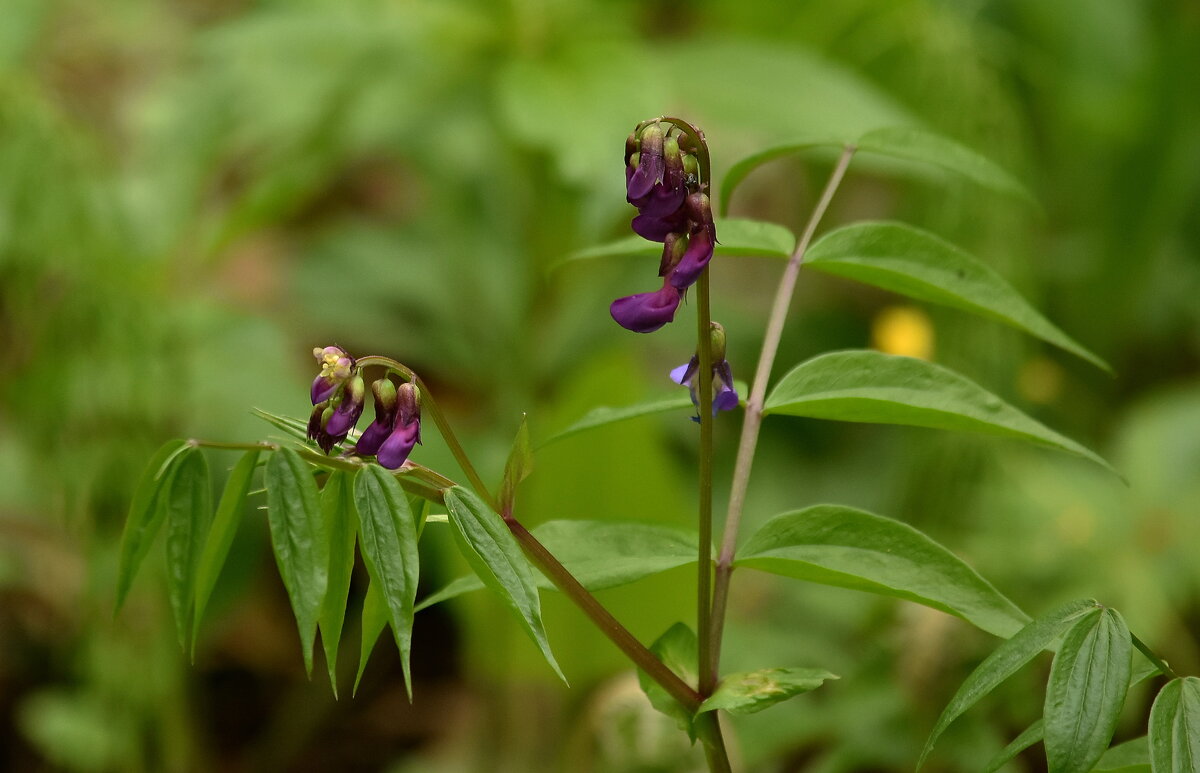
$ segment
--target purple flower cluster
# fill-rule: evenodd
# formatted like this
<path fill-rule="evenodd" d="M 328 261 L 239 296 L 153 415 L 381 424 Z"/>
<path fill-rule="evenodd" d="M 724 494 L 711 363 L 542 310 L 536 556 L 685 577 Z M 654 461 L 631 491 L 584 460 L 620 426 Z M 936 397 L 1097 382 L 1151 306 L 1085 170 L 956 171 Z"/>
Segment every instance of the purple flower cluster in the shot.
<path fill-rule="evenodd" d="M 629 135 L 625 150 L 627 198 L 639 211 L 630 224 L 635 233 L 650 241 L 664 243 L 658 275 L 664 279 L 662 289 L 616 299 L 611 305 L 610 313 L 618 324 L 634 332 L 649 333 L 672 321 L 683 294 L 699 277 L 710 261 L 717 240 L 709 199 L 704 192 L 694 148 L 690 147 L 691 138 L 673 125 L 651 122 Z"/>
<path fill-rule="evenodd" d="M 338 444 L 344 441 L 361 416 L 365 401 L 365 382 L 353 358 L 338 346 L 314 348 L 313 353 L 322 369 L 312 383 L 310 395 L 314 407 L 308 423 L 307 434 L 328 454 Z M 376 455 L 379 465 L 389 469 L 397 469 L 404 463 L 415 444 L 420 443 L 420 393 L 415 385 L 406 382 L 397 388 L 390 379 L 384 378 L 371 383 L 371 390 L 374 397 L 375 419 L 361 435 L 353 451 L 360 456 Z"/>

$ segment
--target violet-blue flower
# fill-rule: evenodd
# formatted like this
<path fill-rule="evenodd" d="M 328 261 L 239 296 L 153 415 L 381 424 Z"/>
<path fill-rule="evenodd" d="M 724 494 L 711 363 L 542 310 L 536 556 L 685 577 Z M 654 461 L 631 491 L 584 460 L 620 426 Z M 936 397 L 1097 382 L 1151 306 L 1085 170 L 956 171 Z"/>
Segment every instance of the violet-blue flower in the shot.
<path fill-rule="evenodd" d="M 725 335 L 723 327 L 719 323 L 713 322 L 711 332 L 711 348 L 712 364 L 711 375 L 715 388 L 712 405 L 712 415 L 716 416 L 719 411 L 733 410 L 739 403 L 739 397 L 734 386 L 731 368 L 725 357 Z M 699 370 L 699 354 L 692 356 L 688 362 L 670 371 L 670 378 L 676 383 L 688 387 L 693 404 L 698 408 L 699 403 L 697 375 Z M 699 417 L 693 417 L 694 421 L 699 421 Z"/>

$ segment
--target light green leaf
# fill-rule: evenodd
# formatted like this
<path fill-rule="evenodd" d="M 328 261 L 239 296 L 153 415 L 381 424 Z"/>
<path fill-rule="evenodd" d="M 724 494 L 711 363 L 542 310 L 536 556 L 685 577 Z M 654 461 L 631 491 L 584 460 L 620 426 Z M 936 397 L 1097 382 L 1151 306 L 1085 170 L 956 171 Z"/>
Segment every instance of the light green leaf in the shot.
<path fill-rule="evenodd" d="M 697 537 L 694 531 L 655 524 L 596 521 L 555 520 L 545 523 L 533 529 L 533 534 L 588 590 L 600 590 L 626 584 L 651 575 L 696 562 L 698 556 Z M 444 588 L 421 601 L 417 610 L 483 587 L 482 581 L 474 575 L 456 579 Z M 551 582 L 538 573 L 535 577 L 540 588 L 555 588 Z"/>
<path fill-rule="evenodd" d="M 523 415 L 522 420 L 505 466 L 499 498 L 499 503 L 502 511 L 511 514 L 517 487 L 532 471 L 534 460 L 526 418 Z"/>
<path fill-rule="evenodd" d="M 353 494 L 354 472 L 337 470 L 330 474 L 321 492 L 320 505 L 328 539 L 330 560 L 327 578 L 327 587 L 318 622 L 333 694 L 336 698 L 338 694 L 336 674 L 338 649 L 344 623 L 355 558 L 355 545 L 358 526 Z"/>
<path fill-rule="evenodd" d="M 738 185 L 753 171 L 761 165 L 778 158 L 818 147 L 829 147 L 840 148 L 851 142 L 847 140 L 842 140 L 826 137 L 797 138 L 766 148 L 740 160 L 731 166 L 725 174 L 720 187 L 720 212 L 723 217 L 728 213 L 733 194 Z"/>
<path fill-rule="evenodd" d="M 149 551 L 166 515 L 166 503 L 159 495 L 170 476 L 172 469 L 164 469 L 165 464 L 177 462 L 180 452 L 188 445 L 182 440 L 170 440 L 158 449 L 141 474 L 132 499 L 121 539 L 116 598 L 114 615 L 120 610 L 131 586 L 133 579 Z"/>
<path fill-rule="evenodd" d="M 485 585 L 498 594 L 515 614 L 556 674 L 567 682 L 550 648 L 541 618 L 540 600 L 534 571 L 499 515 L 493 512 L 472 492 L 459 485 L 446 491 L 445 501 L 456 542 L 462 554 Z"/>
<path fill-rule="evenodd" d="M 311 676 L 313 641 L 328 582 L 329 545 L 319 505 L 318 491 L 309 466 L 290 448 L 281 448 L 270 456 L 266 465 L 265 480 L 268 498 L 268 521 L 277 565 L 287 591 L 297 623 L 306 670 Z"/>
<path fill-rule="evenodd" d="M 937 543 L 907 524 L 844 506 L 820 505 L 775 516 L 765 523 L 738 553 L 734 566 L 752 568 L 812 582 L 902 598 L 956 615 L 997 636 L 1010 636 L 1027 624 L 1028 617 L 974 570 Z"/>
<path fill-rule="evenodd" d="M 715 691 L 701 705 L 697 713 L 716 710 L 724 710 L 734 714 L 746 714 L 755 713 L 794 696 L 817 688 L 830 679 L 838 679 L 836 675 L 822 669 L 804 668 L 771 668 L 749 672 L 730 674 L 723 678 Z"/>
<path fill-rule="evenodd" d="M 684 623 L 678 622 L 673 625 L 651 645 L 650 650 L 673 672 L 685 683 L 695 685 L 698 679 L 698 643 L 695 633 Z M 696 737 L 694 716 L 660 685 L 639 668 L 638 673 L 639 684 L 654 708 L 675 720 L 679 727 L 694 741 Z"/>
<path fill-rule="evenodd" d="M 1044 707 L 1046 757 L 1049 773 L 1087 773 L 1109 746 L 1130 683 L 1132 646 L 1129 631 L 1119 613 L 1110 608 L 1096 610 L 1082 617 L 1067 633 L 1051 667 Z"/>
<path fill-rule="evenodd" d="M 1015 758 L 1020 753 L 1043 739 L 1044 731 L 1044 723 L 1043 719 L 1038 719 L 989 761 L 983 773 L 993 773 Z"/>
<path fill-rule="evenodd" d="M 410 658 L 415 599 L 419 576 L 419 556 L 415 521 L 406 496 L 395 477 L 378 465 L 368 465 L 358 475 L 354 485 L 354 498 L 358 513 L 361 552 L 373 585 L 378 585 L 389 611 L 388 617 L 400 654 L 403 671 L 410 701 L 412 696 Z"/>
<path fill-rule="evenodd" d="M 914 127 L 897 127 L 879 128 L 868 132 L 857 141 L 859 152 L 876 153 L 896 158 L 927 163 L 963 177 L 986 188 L 1030 202 L 1034 200 L 1028 189 L 1003 168 L 976 152 L 954 141 L 929 131 Z"/>
<path fill-rule="evenodd" d="M 1107 773 L 1151 773 L 1149 746 L 1148 739 L 1145 735 L 1125 742 L 1112 747 L 1106 751 L 1097 763 L 1093 770 L 1097 772 L 1103 771 Z"/>
<path fill-rule="evenodd" d="M 831 352 L 802 363 L 783 377 L 765 401 L 765 412 L 843 421 L 906 425 L 966 431 L 1019 439 L 1081 456 L 1112 471 L 1112 467 L 1096 453 L 1048 428 L 957 373 L 923 360 L 862 350 Z"/>
<path fill-rule="evenodd" d="M 1200 773 L 1200 678 L 1190 676 L 1172 680 L 1161 689 L 1152 706 L 1149 723 L 1149 752 L 1153 773 Z"/>
<path fill-rule="evenodd" d="M 168 592 L 181 648 L 186 649 L 191 636 L 193 613 L 195 579 L 202 549 L 212 516 L 211 484 L 207 462 L 199 448 L 190 448 L 180 455 L 162 495 L 166 502 L 166 543 Z"/>
<path fill-rule="evenodd" d="M 236 464 L 227 481 L 198 563 L 195 584 L 195 603 L 191 643 L 192 653 L 194 657 L 197 636 L 207 604 L 228 554 L 242 516 L 260 453 L 257 449 L 246 452 Z"/>
<path fill-rule="evenodd" d="M 1086 599 L 1069 603 L 1030 623 L 1000 645 L 967 677 L 941 714 L 925 745 L 917 765 L 921 767 L 940 736 L 951 723 L 1046 648 L 1065 631 L 1067 627 L 1082 615 L 1099 607 L 1094 600 Z"/>
<path fill-rule="evenodd" d="M 789 258 L 796 245 L 796 238 L 788 228 L 773 223 L 741 219 L 722 219 L 715 222 L 718 240 L 714 252 L 714 258 L 736 256 Z M 653 262 L 656 267 L 663 250 L 663 245 L 632 235 L 604 244 L 577 251 L 551 266 L 551 272 L 571 263 L 606 258 L 638 258 Z"/>
<path fill-rule="evenodd" d="M 944 305 L 985 316 L 1021 330 L 1072 353 L 1109 372 L 1109 365 L 1072 339 L 1033 308 L 995 271 L 952 244 L 931 233 L 901 223 L 862 222 L 829 232 L 810 247 L 805 256 L 805 264 L 815 270 L 852 279 L 921 300 Z"/>
<path fill-rule="evenodd" d="M 361 636 L 359 664 L 352 695 L 356 694 L 360 684 L 371 653 L 380 636 L 387 626 L 390 615 L 389 607 L 377 583 L 371 582 L 365 595 L 361 616 Z"/>

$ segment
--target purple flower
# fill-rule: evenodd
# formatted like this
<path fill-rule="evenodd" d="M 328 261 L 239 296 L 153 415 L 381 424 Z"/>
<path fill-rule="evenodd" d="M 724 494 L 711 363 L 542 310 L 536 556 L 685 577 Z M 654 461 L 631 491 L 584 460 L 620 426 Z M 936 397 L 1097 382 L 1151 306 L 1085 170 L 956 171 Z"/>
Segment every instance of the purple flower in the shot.
<path fill-rule="evenodd" d="M 617 299 L 610 305 L 610 313 L 613 319 L 624 328 L 635 332 L 648 333 L 657 330 L 672 320 L 680 302 L 679 291 L 667 281 L 659 291 L 642 293 Z"/>
<path fill-rule="evenodd" d="M 652 124 L 643 130 L 640 139 L 640 148 L 636 162 L 630 155 L 627 171 L 630 165 L 634 166 L 633 174 L 627 173 L 627 200 L 633 202 L 650 194 L 653 187 L 664 180 L 665 164 L 663 152 L 664 135 L 658 124 Z"/>
<path fill-rule="evenodd" d="M 412 383 L 405 383 L 398 388 L 396 401 L 397 407 L 393 426 L 390 433 L 379 448 L 376 457 L 380 465 L 389 469 L 397 469 L 402 466 L 416 444 L 421 443 L 420 422 L 420 392 Z"/>
<path fill-rule="evenodd" d="M 670 275 L 670 283 L 680 290 L 684 290 L 691 286 L 696 281 L 707 266 L 713 255 L 714 246 L 711 227 L 702 226 L 692 232 L 687 243 L 687 249 Z"/>
<path fill-rule="evenodd" d="M 686 231 L 687 219 L 684 210 L 681 208 L 675 212 L 665 217 L 655 217 L 645 214 L 640 214 L 634 217 L 631 222 L 631 228 L 636 234 L 649 241 L 664 242 L 668 234 Z"/>
<path fill-rule="evenodd" d="M 713 322 L 711 334 L 711 347 L 713 360 L 711 374 L 716 390 L 713 396 L 712 409 L 713 417 L 720 411 L 732 410 L 739 405 L 739 397 L 734 387 L 731 369 L 725 357 L 725 334 L 722 326 Z M 699 368 L 699 356 L 694 354 L 688 362 L 670 371 L 670 377 L 675 383 L 689 387 L 692 402 L 698 409 L 699 403 L 698 389 L 696 378 Z M 692 419 L 699 421 L 698 417 Z"/>
<path fill-rule="evenodd" d="M 683 205 L 688 192 L 684 164 L 677 140 L 673 137 L 668 137 L 663 143 L 663 156 L 664 168 L 662 181 L 655 184 L 647 194 L 639 198 L 629 198 L 630 203 L 637 207 L 641 215 L 657 219 L 667 218 L 677 212 Z M 636 172 L 631 175 L 627 165 L 627 188 Z"/>
<path fill-rule="evenodd" d="M 308 428 L 308 437 L 315 440 L 327 455 L 335 445 L 342 442 L 357 422 L 363 410 L 365 397 L 365 385 L 361 376 L 354 375 L 344 386 L 339 393 L 328 401 L 318 404 L 310 417 Z"/>
<path fill-rule="evenodd" d="M 310 395 L 313 406 L 317 405 L 331 398 L 337 390 L 341 386 L 350 378 L 354 368 L 354 360 L 349 354 L 339 347 L 335 346 L 328 346 L 323 348 L 313 348 L 313 354 L 321 368 L 320 374 L 313 381 L 310 390 Z"/>
<path fill-rule="evenodd" d="M 354 451 L 357 455 L 368 456 L 376 454 L 384 441 L 392 432 L 397 406 L 397 391 L 393 382 L 386 377 L 372 383 L 371 387 L 374 400 L 375 419 L 363 432 L 357 442 Z"/>

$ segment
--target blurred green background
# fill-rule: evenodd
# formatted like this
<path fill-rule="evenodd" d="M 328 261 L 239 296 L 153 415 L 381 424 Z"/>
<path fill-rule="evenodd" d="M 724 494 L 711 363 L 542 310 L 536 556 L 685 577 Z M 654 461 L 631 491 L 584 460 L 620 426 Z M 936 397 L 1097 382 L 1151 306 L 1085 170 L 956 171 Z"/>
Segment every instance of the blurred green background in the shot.
<path fill-rule="evenodd" d="M 818 275 L 803 275 L 777 372 L 825 349 L 868 346 L 934 357 L 1108 457 L 1130 479 L 1129 487 L 1074 459 L 993 439 L 782 418 L 767 422 L 751 488 L 746 531 L 778 511 L 837 500 L 910 522 L 942 541 L 1033 615 L 1081 595 L 1112 605 L 1182 673 L 1200 674 L 1200 11 L 1194 0 L 904 0 L 641 2 L 593 0 L 4 0 L 0 25 L 0 513 L 0 768 L 15 771 L 687 771 L 703 764 L 669 722 L 649 711 L 620 655 L 559 597 L 546 595 L 547 630 L 573 687 L 563 689 L 501 606 L 480 593 L 419 614 L 415 634 L 416 703 L 406 703 L 394 647 L 378 646 L 356 699 L 349 699 L 363 582 L 353 587 L 340 701 L 334 702 L 321 664 L 308 681 L 260 511 L 249 507 L 192 665 L 174 644 L 159 551 L 146 564 L 120 617 L 112 618 L 116 544 L 137 473 L 168 437 L 253 441 L 273 433 L 249 408 L 305 416 L 313 345 L 395 356 L 425 375 L 486 473 L 495 479 L 523 411 L 543 438 L 593 408 L 673 393 L 665 374 L 693 351 L 688 323 L 642 338 L 613 325 L 606 307 L 615 296 L 653 289 L 653 267 L 620 262 L 545 270 L 570 251 L 628 233 L 620 154 L 636 121 L 665 112 L 687 117 L 707 130 L 717 172 L 773 140 L 910 123 L 943 132 L 1007 165 L 1037 193 L 1041 212 L 959 182 L 855 165 L 824 224 L 893 217 L 939 233 L 991 263 L 1060 326 L 1114 365 L 1116 378 L 997 325 Z M 745 771 L 909 771 L 942 705 L 995 641 L 959 620 L 914 606 L 743 572 L 735 581 L 725 668 L 801 665 L 832 669 L 842 680 L 731 727 L 733 754 Z M 694 427 L 682 415 L 653 416 L 561 442 L 521 490 L 523 518 L 609 518 L 689 524 L 694 507 Z M 1039 715 L 1045 662 L 955 723 L 927 771 L 973 770 Z M 731 258 L 714 264 L 714 314 L 730 331 L 729 357 L 739 378 L 750 376 L 778 263 Z M 732 202 L 732 214 L 800 226 L 832 163 L 818 154 L 776 162 L 752 174 Z M 601 595 L 645 642 L 694 613 L 692 573 L 680 571 Z M 421 585 L 427 592 L 463 570 L 446 536 L 429 527 Z M 727 486 L 738 421 L 718 422 L 718 504 Z M 1131 697 L 1117 740 L 1142 734 L 1151 691 Z M 459 475 L 432 431 L 415 459 Z M 1040 770 L 1036 749 L 1009 769 Z M 216 453 L 209 460 L 221 472 L 237 459 Z"/>

